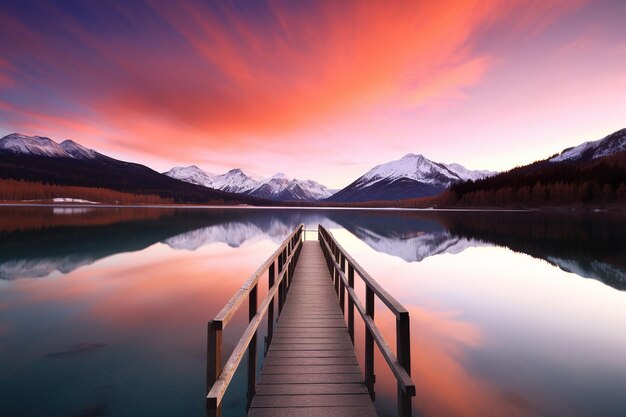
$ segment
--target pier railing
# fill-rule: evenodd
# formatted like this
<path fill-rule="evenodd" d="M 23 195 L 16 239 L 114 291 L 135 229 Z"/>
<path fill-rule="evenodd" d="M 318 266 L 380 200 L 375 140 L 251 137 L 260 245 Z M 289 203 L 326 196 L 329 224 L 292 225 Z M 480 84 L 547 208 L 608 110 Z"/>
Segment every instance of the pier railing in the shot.
<path fill-rule="evenodd" d="M 371 396 L 374 400 L 374 342 L 378 345 L 383 357 L 397 380 L 398 408 L 398 416 L 411 416 L 411 397 L 415 395 L 415 386 L 410 376 L 411 367 L 410 354 L 410 327 L 408 311 L 357 263 L 322 225 L 319 225 L 319 240 L 338 296 L 341 309 L 345 314 L 347 292 L 347 313 L 349 334 L 354 344 L 354 308 L 358 311 L 365 325 L 365 382 Z M 388 345 L 374 321 L 375 305 L 375 295 L 379 298 L 396 317 L 396 354 Z M 354 282 L 355 272 L 365 284 L 365 306 L 361 303 L 354 289 Z"/>
<path fill-rule="evenodd" d="M 273 334 L 275 308 L 274 303 L 276 297 L 278 302 L 278 315 L 280 315 L 302 246 L 304 226 L 301 224 L 289 235 L 281 245 L 246 281 L 214 319 L 208 323 L 207 366 L 207 395 L 206 400 L 207 414 L 213 416 L 221 416 L 221 402 L 236 371 L 247 351 L 248 357 L 248 404 L 254 394 L 256 385 L 257 351 L 257 330 L 265 315 L 268 315 L 267 347 L 270 344 Z M 222 332 L 247 298 L 249 323 L 226 363 L 222 367 Z M 258 285 L 260 278 L 268 271 L 268 292 L 259 306 L 258 302 Z"/>

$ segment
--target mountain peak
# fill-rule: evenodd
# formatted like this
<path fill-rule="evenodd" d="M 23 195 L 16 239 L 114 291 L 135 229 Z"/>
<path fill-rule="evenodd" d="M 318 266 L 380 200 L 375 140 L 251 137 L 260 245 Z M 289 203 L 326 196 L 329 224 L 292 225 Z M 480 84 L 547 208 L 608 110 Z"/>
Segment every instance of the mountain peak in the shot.
<path fill-rule="evenodd" d="M 79 159 L 93 159 L 97 156 L 97 152 L 95 150 L 87 148 L 79 144 L 72 140 L 67 140 L 61 142 L 59 146 L 74 158 Z"/>
<path fill-rule="evenodd" d="M 278 172 L 270 177 L 270 179 L 290 179 L 286 176 L 287 175 L 281 172 Z"/>
<path fill-rule="evenodd" d="M 430 196 L 440 193 L 452 184 L 467 180 L 476 180 L 492 174 L 487 171 L 471 171 L 458 164 L 448 165 L 432 161 L 420 154 L 409 153 L 399 159 L 375 166 L 352 183 L 332 196 L 330 201 L 351 201 L 394 200 Z"/>
<path fill-rule="evenodd" d="M 58 144 L 49 138 L 40 136 L 29 136 L 17 133 L 13 133 L 0 139 L 0 151 L 16 154 L 52 157 L 72 157 Z"/>
<path fill-rule="evenodd" d="M 415 159 L 420 160 L 427 160 L 427 158 L 426 158 L 421 154 L 408 153 L 403 157 L 399 160 L 411 160 Z"/>
<path fill-rule="evenodd" d="M 558 155 L 548 160 L 551 162 L 562 162 L 566 161 L 571 162 L 587 161 L 610 155 L 622 151 L 626 149 L 626 128 L 623 128 L 601 139 L 594 141 L 585 142 L 577 146 L 568 148 L 564 150 Z"/>
<path fill-rule="evenodd" d="M 47 137 L 39 136 L 29 136 L 17 133 L 13 133 L 0 139 L 0 151 L 3 151 L 16 154 L 79 159 L 93 159 L 97 157 L 98 153 L 94 150 L 85 147 L 72 140 L 67 139 L 59 144 Z"/>

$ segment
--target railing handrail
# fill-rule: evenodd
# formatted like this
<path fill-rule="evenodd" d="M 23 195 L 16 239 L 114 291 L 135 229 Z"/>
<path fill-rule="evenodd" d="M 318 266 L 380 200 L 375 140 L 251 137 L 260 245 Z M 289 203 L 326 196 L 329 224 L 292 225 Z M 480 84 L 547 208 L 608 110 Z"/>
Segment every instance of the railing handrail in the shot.
<path fill-rule="evenodd" d="M 378 284 L 338 243 L 332 234 L 319 224 L 319 239 L 331 273 L 339 299 L 342 311 L 344 311 L 344 289 L 348 294 L 348 325 L 350 336 L 354 342 L 354 315 L 353 308 L 356 307 L 365 325 L 365 377 L 370 395 L 374 396 L 374 375 L 373 342 L 377 344 L 385 360 L 396 379 L 398 384 L 398 414 L 402 416 L 411 416 L 411 397 L 416 395 L 415 385 L 410 376 L 410 336 L 409 313 L 402 305 Z M 374 294 L 378 295 L 380 300 L 396 315 L 396 354 L 391 350 L 374 321 Z M 366 285 L 366 307 L 363 306 L 354 289 L 354 274 L 355 270 Z M 345 273 L 347 261 L 348 278 Z"/>
<path fill-rule="evenodd" d="M 366 285 L 370 287 L 383 302 L 392 312 L 397 317 L 403 314 L 408 314 L 408 312 L 400 302 L 399 302 L 390 294 L 368 273 L 364 269 L 337 241 L 334 237 L 323 225 L 318 226 L 325 232 L 326 232 L 333 243 L 345 258 L 347 263 L 353 266 L 354 269 L 362 279 Z"/>
<path fill-rule="evenodd" d="M 290 280 L 293 276 L 296 262 L 302 247 L 302 233 L 305 225 L 300 224 L 285 240 L 273 254 L 244 282 L 240 288 L 213 320 L 208 323 L 207 374 L 207 388 L 206 405 L 210 415 L 221 415 L 221 402 L 234 375 L 247 350 L 248 352 L 248 393 L 249 401 L 254 393 L 256 377 L 256 336 L 258 328 L 264 316 L 268 312 L 268 342 L 271 341 L 273 332 L 274 310 L 274 298 L 278 291 L 278 315 L 281 312 Z M 246 298 L 249 298 L 249 323 L 225 364 L 221 367 L 222 333 L 224 329 Z M 260 306 L 257 307 L 258 282 L 264 271 L 268 271 L 268 291 Z M 278 259 L 278 274 L 274 271 Z"/>
<path fill-rule="evenodd" d="M 283 242 L 267 260 L 253 272 L 240 288 L 231 298 L 223 308 L 218 313 L 213 320 L 219 327 L 223 329 L 238 310 L 252 288 L 257 284 L 260 277 L 269 267 L 276 259 L 289 243 L 292 238 L 305 226 L 301 223 Z"/>

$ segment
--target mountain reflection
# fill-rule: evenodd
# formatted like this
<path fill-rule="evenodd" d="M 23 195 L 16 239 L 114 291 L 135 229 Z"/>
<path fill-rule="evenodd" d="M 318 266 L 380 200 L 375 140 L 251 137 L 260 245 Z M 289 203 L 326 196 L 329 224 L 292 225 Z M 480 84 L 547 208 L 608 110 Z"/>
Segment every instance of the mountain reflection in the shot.
<path fill-rule="evenodd" d="M 498 245 L 542 259 L 564 270 L 584 277 L 596 279 L 620 290 L 626 289 L 626 237 L 619 230 L 625 230 L 626 217 L 618 213 L 461 212 L 348 210 L 230 209 L 186 209 L 110 208 L 63 209 L 48 207 L 1 207 L 0 212 L 0 278 L 6 280 L 25 278 L 45 277 L 56 271 L 66 273 L 118 253 L 138 251 L 160 242 L 176 250 L 196 250 L 206 245 L 221 243 L 237 248 L 249 241 L 266 239 L 280 243 L 297 224 L 303 223 L 310 229 L 322 224 L 329 228 L 344 228 L 376 251 L 399 257 L 407 262 L 419 262 L 428 257 L 444 253 L 457 254 L 470 247 Z"/>

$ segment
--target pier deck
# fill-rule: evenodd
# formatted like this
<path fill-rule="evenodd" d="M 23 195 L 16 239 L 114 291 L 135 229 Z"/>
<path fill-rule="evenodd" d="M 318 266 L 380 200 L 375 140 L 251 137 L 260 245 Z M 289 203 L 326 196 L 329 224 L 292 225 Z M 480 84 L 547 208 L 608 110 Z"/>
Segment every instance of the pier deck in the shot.
<path fill-rule="evenodd" d="M 411 399 L 415 394 L 415 386 L 410 376 L 410 328 L 408 311 L 354 260 L 322 225 L 318 225 L 316 241 L 307 241 L 304 225 L 300 224 L 265 262 L 258 267 L 207 326 L 207 392 L 206 401 L 207 417 L 221 417 L 223 399 L 243 359 L 247 357 L 247 384 L 246 405 L 249 417 L 371 417 L 377 415 L 373 403 L 375 396 L 374 351 L 375 345 L 397 381 L 397 416 L 410 417 L 412 413 Z M 248 324 L 226 362 L 222 364 L 223 332 L 246 299 L 248 307 Z M 396 348 L 394 353 L 374 321 L 376 298 L 396 316 Z M 364 368 L 362 373 L 354 351 L 355 317 L 360 317 L 364 325 Z M 263 365 L 258 379 L 257 332 L 265 316 L 267 328 Z M 266 276 L 268 280 L 268 292 L 259 304 L 258 281 Z M 356 276 L 364 283 L 365 303 L 361 301 L 354 288 Z"/>
<path fill-rule="evenodd" d="M 377 416 L 362 375 L 330 275 L 320 245 L 317 241 L 305 241 L 295 271 L 286 301 L 276 327 L 248 414 L 252 417 L 287 416 L 328 417 L 353 416 L 364 417 Z"/>

